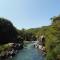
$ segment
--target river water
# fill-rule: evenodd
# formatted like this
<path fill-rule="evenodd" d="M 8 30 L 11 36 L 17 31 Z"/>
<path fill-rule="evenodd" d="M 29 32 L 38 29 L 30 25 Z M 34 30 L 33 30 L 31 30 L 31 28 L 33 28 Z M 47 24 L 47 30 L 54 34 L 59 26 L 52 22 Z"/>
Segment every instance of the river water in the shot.
<path fill-rule="evenodd" d="M 44 56 L 43 56 L 41 51 L 35 48 L 34 47 L 30 42 L 30 44 L 26 44 L 28 45 L 22 50 L 21 49 L 17 55 L 14 55 L 16 56 L 11 59 L 12 60 L 44 60 Z"/>

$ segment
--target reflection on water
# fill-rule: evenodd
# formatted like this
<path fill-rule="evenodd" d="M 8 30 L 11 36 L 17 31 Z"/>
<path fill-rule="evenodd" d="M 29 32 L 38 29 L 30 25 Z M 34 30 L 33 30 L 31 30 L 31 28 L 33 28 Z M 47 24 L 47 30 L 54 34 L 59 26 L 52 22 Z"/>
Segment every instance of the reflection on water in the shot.
<path fill-rule="evenodd" d="M 43 55 L 42 57 L 42 52 L 33 47 L 33 45 L 32 44 L 28 44 L 27 47 L 26 47 L 22 50 L 20 50 L 18 54 L 14 57 L 13 56 L 12 60 L 44 60 Z"/>

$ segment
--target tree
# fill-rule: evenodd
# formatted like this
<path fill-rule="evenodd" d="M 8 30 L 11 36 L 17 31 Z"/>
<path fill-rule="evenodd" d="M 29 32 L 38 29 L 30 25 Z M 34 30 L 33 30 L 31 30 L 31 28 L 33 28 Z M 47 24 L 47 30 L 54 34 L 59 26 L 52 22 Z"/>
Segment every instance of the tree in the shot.
<path fill-rule="evenodd" d="M 0 18 L 0 44 L 4 43 L 13 42 L 17 42 L 17 33 L 16 29 L 10 21 L 6 19 L 2 18 Z"/>

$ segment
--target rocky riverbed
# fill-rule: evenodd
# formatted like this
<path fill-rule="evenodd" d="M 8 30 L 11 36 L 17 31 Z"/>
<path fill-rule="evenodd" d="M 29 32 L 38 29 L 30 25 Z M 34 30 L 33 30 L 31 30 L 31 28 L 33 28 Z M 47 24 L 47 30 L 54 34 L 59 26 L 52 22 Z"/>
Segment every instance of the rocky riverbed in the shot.
<path fill-rule="evenodd" d="M 27 44 L 26 45 L 23 49 L 19 51 L 19 53 L 14 56 L 11 60 L 44 60 L 45 58 L 42 51 L 34 47 L 34 42 L 31 42 Z"/>
<path fill-rule="evenodd" d="M 5 50 L 1 52 L 0 55 L 0 60 L 3 60 L 11 58 L 16 55 L 19 51 L 19 50 L 23 48 L 23 46 L 21 44 L 17 43 L 9 43 L 8 46 L 9 44 L 10 48 L 3 49 Z"/>

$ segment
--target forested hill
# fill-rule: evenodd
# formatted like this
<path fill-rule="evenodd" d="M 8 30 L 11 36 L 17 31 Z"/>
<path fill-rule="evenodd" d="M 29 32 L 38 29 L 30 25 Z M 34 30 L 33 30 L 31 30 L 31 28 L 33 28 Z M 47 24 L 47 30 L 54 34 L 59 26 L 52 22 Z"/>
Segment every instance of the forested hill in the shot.
<path fill-rule="evenodd" d="M 36 28 L 31 28 L 27 30 L 26 31 L 34 33 L 35 35 L 35 36 L 39 37 L 38 36 L 45 33 L 42 32 L 47 29 L 49 26 L 42 26 L 44 27 Z"/>
<path fill-rule="evenodd" d="M 0 44 L 5 43 L 13 43 L 18 42 L 17 38 L 17 34 L 18 34 L 16 29 L 10 21 L 4 18 L 0 18 Z"/>
<path fill-rule="evenodd" d="M 18 30 L 20 29 L 16 29 L 16 27 L 14 27 L 12 23 L 7 19 L 3 18 L 0 18 L 0 44 L 11 43 L 23 43 L 24 39 L 25 40 L 29 41 L 36 40 L 36 38 L 34 34 L 25 30 L 26 29 Z"/>
<path fill-rule="evenodd" d="M 41 36 L 39 35 L 43 34 L 45 37 L 46 42 L 45 40 L 46 53 L 47 52 L 46 56 L 46 60 L 60 60 L 60 16 L 55 16 L 50 19 L 51 21 L 51 25 L 49 26 L 44 26 L 40 28 L 29 29 L 28 31 L 33 32 L 36 36 L 37 38 Z"/>

